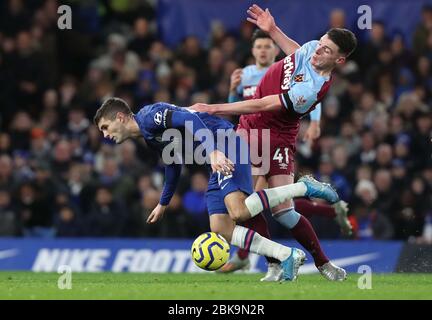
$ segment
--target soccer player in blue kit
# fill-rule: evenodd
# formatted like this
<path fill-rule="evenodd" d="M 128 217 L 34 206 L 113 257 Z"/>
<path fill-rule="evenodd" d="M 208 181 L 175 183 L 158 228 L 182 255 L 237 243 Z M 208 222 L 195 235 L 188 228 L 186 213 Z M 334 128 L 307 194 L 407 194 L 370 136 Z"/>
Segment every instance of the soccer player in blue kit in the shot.
<path fill-rule="evenodd" d="M 337 193 L 327 185 L 312 181 L 299 182 L 285 186 L 253 192 L 248 146 L 235 132 L 231 123 L 223 119 L 204 113 L 195 112 L 166 103 L 160 102 L 142 107 L 137 114 L 133 113 L 125 101 L 118 98 L 108 98 L 96 112 L 94 122 L 105 137 L 111 139 L 119 144 L 129 138 L 144 138 L 149 147 L 159 152 L 166 163 L 164 188 L 159 203 L 149 216 L 147 222 L 154 223 L 163 217 L 166 208 L 174 194 L 183 163 L 193 153 L 193 161 L 198 164 L 199 155 L 203 155 L 210 174 L 208 189 L 206 194 L 211 230 L 222 235 L 227 241 L 236 246 L 264 256 L 272 257 L 281 261 L 281 278 L 286 281 L 292 281 L 296 279 L 299 268 L 305 260 L 305 254 L 301 249 L 287 247 L 263 237 L 252 230 L 236 224 L 256 216 L 266 207 L 274 207 L 293 197 L 292 195 L 322 198 L 333 203 L 338 197 Z M 186 150 L 188 144 L 192 143 L 192 150 Z M 169 160 L 164 159 L 175 153 Z"/>

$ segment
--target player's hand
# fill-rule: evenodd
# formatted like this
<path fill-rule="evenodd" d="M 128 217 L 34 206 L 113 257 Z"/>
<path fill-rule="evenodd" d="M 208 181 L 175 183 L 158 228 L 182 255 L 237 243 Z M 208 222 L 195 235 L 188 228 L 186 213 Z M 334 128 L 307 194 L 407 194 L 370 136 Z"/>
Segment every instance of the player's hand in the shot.
<path fill-rule="evenodd" d="M 166 208 L 166 206 L 159 204 L 158 204 L 148 217 L 146 222 L 149 224 L 152 224 L 160 220 L 163 216 L 165 212 Z"/>
<path fill-rule="evenodd" d="M 213 172 L 219 172 L 224 175 L 227 176 L 231 174 L 234 170 L 234 165 L 231 160 L 226 157 L 224 153 L 223 153 L 218 150 L 213 150 L 215 151 L 211 152 L 209 156 Z"/>
<path fill-rule="evenodd" d="M 313 141 L 319 138 L 321 133 L 320 129 L 320 125 L 318 121 L 311 121 L 309 126 L 305 133 L 304 138 L 303 136 L 303 141 L 307 142 L 310 145 L 312 145 Z"/>
<path fill-rule="evenodd" d="M 234 70 L 230 78 L 230 91 L 234 91 L 235 92 L 241 81 L 241 78 L 243 71 L 241 68 L 238 68 Z"/>
<path fill-rule="evenodd" d="M 213 110 L 211 105 L 203 103 L 197 103 L 187 108 L 198 112 L 206 112 L 212 115 L 214 110 Z"/>
<path fill-rule="evenodd" d="M 247 20 L 252 23 L 258 26 L 263 31 L 268 33 L 276 27 L 275 21 L 267 7 L 265 11 L 261 8 L 258 5 L 254 4 L 247 10 L 248 15 Z"/>

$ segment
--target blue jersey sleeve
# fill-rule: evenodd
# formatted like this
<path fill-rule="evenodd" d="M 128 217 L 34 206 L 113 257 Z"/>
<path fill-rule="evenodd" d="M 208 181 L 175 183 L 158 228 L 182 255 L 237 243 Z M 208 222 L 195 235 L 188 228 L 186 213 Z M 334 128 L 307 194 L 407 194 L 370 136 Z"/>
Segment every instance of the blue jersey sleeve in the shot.
<path fill-rule="evenodd" d="M 163 190 L 160 199 L 159 203 L 162 205 L 168 205 L 171 199 L 175 192 L 178 182 L 181 173 L 182 165 L 178 164 L 173 164 L 165 166 L 165 180 Z"/>
<path fill-rule="evenodd" d="M 321 108 L 321 103 L 318 103 L 315 108 L 315 109 L 310 112 L 310 119 L 313 121 L 320 121 L 321 117 L 322 107 Z"/>
<path fill-rule="evenodd" d="M 186 129 L 191 131 L 197 141 L 200 141 L 203 146 L 208 154 L 215 150 L 215 145 L 213 137 L 213 133 L 210 134 L 211 139 L 208 139 L 206 134 L 198 134 L 199 132 L 204 130 L 211 131 L 204 123 L 195 112 L 184 112 L 169 110 L 167 116 L 167 128 L 174 128 L 185 127 Z"/>
<path fill-rule="evenodd" d="M 307 59 L 314 53 L 316 48 L 319 43 L 319 41 L 317 40 L 313 40 L 304 44 L 297 50 L 296 55 L 296 59 L 300 58 Z"/>
<path fill-rule="evenodd" d="M 290 88 L 288 92 L 280 95 L 282 101 L 285 108 L 289 108 L 291 107 L 298 113 L 304 113 L 309 110 L 310 107 L 316 102 L 317 96 L 316 90 L 315 90 L 310 82 L 301 83 Z"/>
<path fill-rule="evenodd" d="M 185 109 L 181 109 L 172 105 L 165 103 L 159 103 L 152 106 L 151 111 L 146 114 L 145 125 L 146 130 L 155 132 L 166 129 L 173 128 L 185 128 L 192 133 L 196 141 L 200 141 L 208 154 L 215 150 L 214 139 L 208 139 L 205 137 L 210 135 L 203 134 L 202 130 L 210 130 L 199 117 L 196 113 Z M 212 133 L 210 136 L 213 137 Z"/>
<path fill-rule="evenodd" d="M 242 79 L 239 85 L 237 86 L 236 91 L 239 96 L 241 96 L 243 93 L 243 77 L 242 75 Z"/>

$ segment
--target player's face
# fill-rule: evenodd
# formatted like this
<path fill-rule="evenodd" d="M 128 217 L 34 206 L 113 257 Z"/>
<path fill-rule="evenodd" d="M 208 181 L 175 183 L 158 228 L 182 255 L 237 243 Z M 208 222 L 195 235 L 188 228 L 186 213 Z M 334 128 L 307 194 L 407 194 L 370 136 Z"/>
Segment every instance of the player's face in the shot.
<path fill-rule="evenodd" d="M 272 39 L 264 38 L 260 38 L 255 40 L 252 50 L 252 53 L 258 65 L 264 67 L 270 66 L 274 61 L 277 54 L 277 50 L 275 45 Z"/>
<path fill-rule="evenodd" d="M 112 140 L 116 143 L 119 144 L 129 138 L 129 133 L 125 124 L 126 123 L 126 119 L 125 115 L 119 112 L 115 120 L 109 120 L 102 117 L 98 125 L 99 129 L 103 134 L 104 137 Z"/>
<path fill-rule="evenodd" d="M 344 63 L 346 59 L 344 55 L 340 53 L 337 45 L 333 41 L 332 42 L 328 36 L 329 35 L 325 35 L 319 40 L 319 44 L 311 58 L 311 63 L 316 69 L 321 70 L 325 70 L 334 68 L 338 64 Z"/>

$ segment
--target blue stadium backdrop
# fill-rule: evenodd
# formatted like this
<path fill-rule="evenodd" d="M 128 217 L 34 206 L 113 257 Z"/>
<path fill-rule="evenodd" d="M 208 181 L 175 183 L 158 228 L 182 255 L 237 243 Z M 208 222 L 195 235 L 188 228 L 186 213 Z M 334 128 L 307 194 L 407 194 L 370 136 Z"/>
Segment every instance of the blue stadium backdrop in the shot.
<path fill-rule="evenodd" d="M 57 272 L 59 265 L 69 265 L 73 271 L 88 272 L 100 272 L 104 271 L 119 272 L 205 272 L 196 267 L 190 257 L 190 247 L 193 240 L 177 239 L 170 240 L 150 239 L 131 240 L 115 239 L 57 239 L 53 240 L 4 238 L 0 240 L 0 270 L 30 270 L 40 272 Z M 322 241 L 322 245 L 328 255 L 334 263 L 346 268 L 348 272 L 358 272 L 359 266 L 367 265 L 375 272 L 379 273 L 394 272 L 404 243 L 393 241 L 386 242 L 376 241 L 365 241 L 357 242 L 354 246 L 352 241 Z M 250 272 L 264 272 L 266 268 L 264 259 L 254 255 L 251 260 L 252 267 Z M 317 271 L 313 263 L 313 259 L 308 256 L 308 261 L 302 268 L 301 273 L 311 273 Z M 288 241 L 284 243 L 290 246 L 296 246 L 295 242 Z"/>

